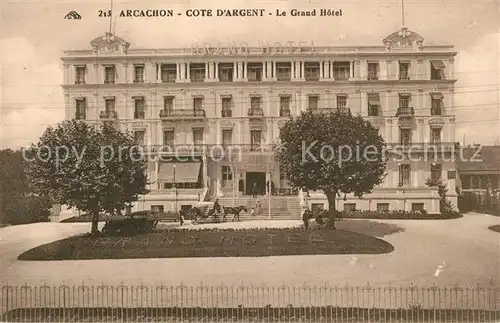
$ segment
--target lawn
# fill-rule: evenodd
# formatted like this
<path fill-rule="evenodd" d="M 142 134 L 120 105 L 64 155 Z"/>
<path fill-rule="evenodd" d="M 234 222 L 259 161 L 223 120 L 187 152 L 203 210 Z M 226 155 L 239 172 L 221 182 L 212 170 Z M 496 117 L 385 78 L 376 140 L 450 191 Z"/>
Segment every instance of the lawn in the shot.
<path fill-rule="evenodd" d="M 39 246 L 25 252 L 18 257 L 19 260 L 69 260 L 102 259 L 168 258 L 217 257 L 251 257 L 297 255 L 338 254 L 381 254 L 393 252 L 394 247 L 386 241 L 367 235 L 348 231 L 320 229 L 306 231 L 300 228 L 268 228 L 264 229 L 215 229 L 183 230 L 173 229 L 130 237 L 97 237 L 89 235 L 80 235 Z"/>
<path fill-rule="evenodd" d="M 492 225 L 494 226 L 490 226 L 489 229 L 493 231 L 498 232 L 500 233 L 500 225 Z"/>

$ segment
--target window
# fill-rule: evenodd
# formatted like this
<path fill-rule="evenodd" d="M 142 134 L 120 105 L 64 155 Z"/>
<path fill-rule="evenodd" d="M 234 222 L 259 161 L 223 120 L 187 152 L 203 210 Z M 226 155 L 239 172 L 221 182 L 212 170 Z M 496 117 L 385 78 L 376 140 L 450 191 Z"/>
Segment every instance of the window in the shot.
<path fill-rule="evenodd" d="M 471 178 L 471 188 L 474 189 L 480 189 L 481 187 L 481 183 L 480 176 L 476 175 L 472 175 Z"/>
<path fill-rule="evenodd" d="M 225 148 L 232 145 L 232 130 L 230 129 L 224 129 L 226 130 L 222 130 L 222 137 L 223 147 Z"/>
<path fill-rule="evenodd" d="M 462 188 L 465 189 L 470 189 L 471 187 L 471 176 L 469 175 L 463 175 L 461 176 L 461 180 Z"/>
<path fill-rule="evenodd" d="M 135 98 L 134 101 L 135 105 L 134 118 L 137 119 L 144 119 L 145 117 L 145 101 L 143 97 L 139 97 L 141 98 Z"/>
<path fill-rule="evenodd" d="M 205 78 L 205 68 L 206 68 L 204 63 L 191 63 L 189 69 L 190 67 L 190 78 L 191 82 L 204 82 Z"/>
<path fill-rule="evenodd" d="M 276 63 L 276 67 L 277 79 L 279 81 L 290 81 L 291 77 L 291 63 Z"/>
<path fill-rule="evenodd" d="M 410 103 L 411 97 L 409 94 L 399 94 L 399 107 L 402 108 L 408 108 L 410 107 Z"/>
<path fill-rule="evenodd" d="M 318 105 L 319 97 L 317 96 L 309 96 L 308 99 L 308 106 L 309 110 L 316 110 L 318 109 Z"/>
<path fill-rule="evenodd" d="M 411 129 L 408 129 L 400 128 L 400 144 L 403 145 L 410 145 L 412 140 L 411 131 Z"/>
<path fill-rule="evenodd" d="M 444 70 L 445 66 L 442 60 L 430 60 L 431 70 L 431 80 L 439 80 L 444 79 Z"/>
<path fill-rule="evenodd" d="M 86 118 L 86 99 L 84 98 L 78 98 L 80 99 L 76 99 L 76 108 L 75 119 L 78 120 L 85 120 Z"/>
<path fill-rule="evenodd" d="M 76 66 L 75 69 L 75 84 L 85 84 L 86 82 L 85 77 L 86 79 L 86 66 Z"/>
<path fill-rule="evenodd" d="M 162 205 L 151 205 L 151 212 L 154 213 L 164 213 L 164 206 Z"/>
<path fill-rule="evenodd" d="M 161 67 L 161 80 L 166 83 L 169 82 L 175 82 L 175 81 L 177 77 L 177 68 L 176 64 L 162 64 Z"/>
<path fill-rule="evenodd" d="M 377 93 L 369 93 L 368 96 L 368 115 L 371 116 L 379 116 L 380 111 L 380 101 L 379 94 Z"/>
<path fill-rule="evenodd" d="M 105 99 L 105 111 L 108 112 L 114 112 L 115 110 L 115 99 L 113 98 L 109 98 Z"/>
<path fill-rule="evenodd" d="M 431 128 L 431 135 L 430 133 L 431 139 L 431 144 L 440 144 L 441 142 L 441 128 Z"/>
<path fill-rule="evenodd" d="M 262 115 L 261 104 L 261 98 L 256 96 L 255 97 L 251 97 L 251 104 L 250 115 L 253 116 L 260 116 Z"/>
<path fill-rule="evenodd" d="M 347 96 L 343 95 L 338 95 L 337 98 L 337 108 L 339 112 L 342 112 L 346 110 L 347 108 Z"/>
<path fill-rule="evenodd" d="M 195 112 L 203 110 L 203 98 L 201 97 L 196 97 L 194 98 L 193 99 L 193 108 Z"/>
<path fill-rule="evenodd" d="M 279 114 L 280 112 L 280 117 L 290 117 L 290 97 L 288 96 L 280 96 L 280 109 Z"/>
<path fill-rule="evenodd" d="M 199 147 L 203 145 L 203 129 L 193 129 L 193 143 L 195 147 Z"/>
<path fill-rule="evenodd" d="M 165 130 L 163 133 L 163 142 L 164 146 L 173 147 L 175 142 L 174 131 L 172 130 Z"/>
<path fill-rule="evenodd" d="M 379 63 L 373 62 L 369 62 L 368 65 L 368 80 L 378 80 L 379 74 Z"/>
<path fill-rule="evenodd" d="M 409 80 L 410 78 L 410 62 L 406 61 L 400 61 L 399 64 L 399 79 L 402 80 Z"/>
<path fill-rule="evenodd" d="M 263 67 L 262 63 L 248 63 L 247 67 L 248 79 L 250 81 L 261 81 L 262 79 L 262 75 Z"/>
<path fill-rule="evenodd" d="M 399 100 L 398 115 L 403 114 L 403 115 L 407 115 L 412 114 L 411 100 L 411 96 L 409 94 L 403 93 L 405 94 L 399 94 Z"/>
<path fill-rule="evenodd" d="M 440 116 L 442 113 L 442 101 L 443 97 L 442 94 L 438 93 L 433 93 L 435 94 L 431 94 L 431 115 L 434 116 Z"/>
<path fill-rule="evenodd" d="M 217 65 L 219 70 L 218 73 L 219 81 L 224 82 L 233 82 L 233 78 L 234 66 L 232 63 L 221 63 Z"/>
<path fill-rule="evenodd" d="M 140 146 L 144 145 L 145 139 L 145 131 L 141 131 L 143 130 L 139 131 L 135 131 L 134 134 L 134 139 L 135 145 L 139 145 Z"/>
<path fill-rule="evenodd" d="M 174 98 L 173 96 L 167 96 L 165 97 L 164 98 L 164 111 L 168 113 L 173 111 L 174 107 L 174 102 L 173 104 Z"/>
<path fill-rule="evenodd" d="M 356 211 L 356 203 L 344 203 L 344 211 Z"/>
<path fill-rule="evenodd" d="M 230 167 L 228 166 L 222 166 L 221 169 L 222 175 L 222 179 L 224 186 L 228 186 L 227 184 L 231 183 L 232 179 L 232 172 Z"/>
<path fill-rule="evenodd" d="M 377 203 L 377 211 L 380 212 L 385 212 L 389 211 L 389 203 Z"/>
<path fill-rule="evenodd" d="M 259 130 L 252 130 L 251 133 L 251 149 L 252 151 L 256 151 L 260 150 L 261 146 L 261 131 Z"/>
<path fill-rule="evenodd" d="M 137 83 L 143 83 L 144 81 L 144 65 L 134 65 L 134 82 Z"/>
<path fill-rule="evenodd" d="M 319 80 L 320 72 L 320 64 L 317 62 L 306 62 L 305 65 L 304 69 L 305 73 L 305 80 L 308 81 L 317 81 Z"/>
<path fill-rule="evenodd" d="M 104 83 L 115 83 L 115 76 L 116 78 L 115 71 L 115 66 L 113 65 L 109 66 L 105 66 L 105 76 Z"/>
<path fill-rule="evenodd" d="M 442 165 L 440 164 L 431 164 L 431 180 L 436 181 L 441 180 L 442 176 L 441 177 L 442 171 Z"/>
<path fill-rule="evenodd" d="M 415 212 L 422 211 L 424 211 L 424 203 L 412 203 L 412 208 L 411 210 Z"/>
<path fill-rule="evenodd" d="M 230 97 L 223 97 L 222 100 L 222 117 L 232 117 L 232 108 L 231 110 L 232 102 L 232 98 Z"/>
<path fill-rule="evenodd" d="M 324 204 L 322 203 L 312 203 L 311 206 L 311 210 L 314 212 L 318 212 L 324 209 Z"/>
<path fill-rule="evenodd" d="M 410 177 L 411 165 L 409 164 L 401 164 L 399 167 L 399 186 L 406 186 L 410 185 Z"/>
<path fill-rule="evenodd" d="M 349 79 L 350 71 L 350 63 L 348 62 L 334 62 L 333 65 L 334 80 L 347 80 Z"/>

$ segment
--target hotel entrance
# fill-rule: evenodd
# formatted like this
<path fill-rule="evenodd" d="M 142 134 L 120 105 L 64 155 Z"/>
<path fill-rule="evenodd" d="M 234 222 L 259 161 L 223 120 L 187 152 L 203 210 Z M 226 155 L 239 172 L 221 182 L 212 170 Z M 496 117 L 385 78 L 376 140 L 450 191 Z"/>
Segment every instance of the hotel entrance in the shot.
<path fill-rule="evenodd" d="M 255 182 L 255 190 L 257 195 L 265 195 L 266 193 L 266 173 L 264 172 L 246 172 L 246 181 L 245 194 L 247 195 L 251 195 L 253 194 L 254 184 Z"/>

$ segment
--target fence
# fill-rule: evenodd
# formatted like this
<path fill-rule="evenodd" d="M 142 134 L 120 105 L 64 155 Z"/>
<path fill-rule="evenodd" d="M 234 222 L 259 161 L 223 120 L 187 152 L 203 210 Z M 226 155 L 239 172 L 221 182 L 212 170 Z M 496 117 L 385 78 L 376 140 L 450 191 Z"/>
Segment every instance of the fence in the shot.
<path fill-rule="evenodd" d="M 456 287 L 446 288 L 433 286 L 428 288 L 406 287 L 352 287 L 314 286 L 310 285 L 265 287 L 259 286 L 181 286 L 127 286 L 122 284 L 115 286 L 70 286 L 66 285 L 18 286 L 3 285 L 1 289 L 2 308 L 0 322 L 75 322 L 79 321 L 94 322 L 142 321 L 223 322 L 387 322 L 500 322 L 500 289 L 495 286 L 467 288 Z"/>

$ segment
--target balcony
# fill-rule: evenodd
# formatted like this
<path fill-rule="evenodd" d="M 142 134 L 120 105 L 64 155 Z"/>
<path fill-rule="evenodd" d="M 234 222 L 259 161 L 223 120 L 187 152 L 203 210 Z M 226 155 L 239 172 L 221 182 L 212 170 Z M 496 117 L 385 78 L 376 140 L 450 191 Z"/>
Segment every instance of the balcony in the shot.
<path fill-rule="evenodd" d="M 291 117 L 291 111 L 288 109 L 280 109 L 280 117 Z"/>
<path fill-rule="evenodd" d="M 162 145 L 151 145 L 142 147 L 144 153 L 149 154 L 160 154 L 166 156 L 201 156 L 206 149 L 206 145 L 197 144 L 169 144 Z"/>
<path fill-rule="evenodd" d="M 109 120 L 113 120 L 117 119 L 117 112 L 115 111 L 101 111 L 99 117 L 101 118 L 99 119 Z"/>
<path fill-rule="evenodd" d="M 399 107 L 397 110 L 396 117 L 413 117 L 414 115 L 414 108 L 412 107 Z"/>
<path fill-rule="evenodd" d="M 348 114 L 350 115 L 351 113 L 350 108 L 346 107 L 338 107 L 337 109 L 337 113 L 338 112 L 342 114 Z"/>
<path fill-rule="evenodd" d="M 261 120 L 263 117 L 264 116 L 262 108 L 250 108 L 248 111 L 248 118 L 249 116 L 251 120 L 252 119 Z"/>
<path fill-rule="evenodd" d="M 145 117 L 145 112 L 143 111 L 135 111 L 134 114 L 134 119 L 144 119 Z"/>
<path fill-rule="evenodd" d="M 445 151 L 449 152 L 454 150 L 456 147 L 456 143 L 452 142 L 438 142 L 440 141 L 432 142 L 413 142 L 410 141 L 402 143 L 387 143 L 386 146 L 388 151 L 402 151 L 400 150 L 416 152 L 421 151 L 428 151 L 433 150 L 438 152 Z"/>
<path fill-rule="evenodd" d="M 85 120 L 86 118 L 86 113 L 84 112 L 78 112 L 78 110 L 75 114 L 75 120 Z"/>
<path fill-rule="evenodd" d="M 222 109 L 222 117 L 224 118 L 228 117 L 232 117 L 232 110 L 230 109 Z"/>
<path fill-rule="evenodd" d="M 204 109 L 183 109 L 177 110 L 173 109 L 171 110 L 161 110 L 160 113 L 160 118 L 163 120 L 201 120 L 207 117 L 206 116 Z"/>

